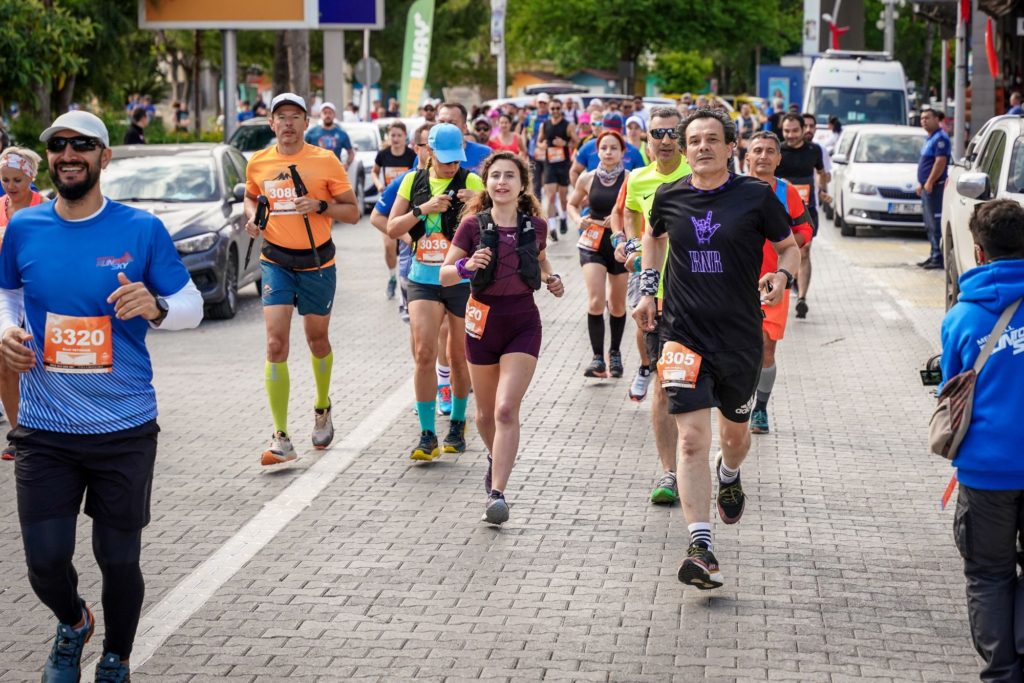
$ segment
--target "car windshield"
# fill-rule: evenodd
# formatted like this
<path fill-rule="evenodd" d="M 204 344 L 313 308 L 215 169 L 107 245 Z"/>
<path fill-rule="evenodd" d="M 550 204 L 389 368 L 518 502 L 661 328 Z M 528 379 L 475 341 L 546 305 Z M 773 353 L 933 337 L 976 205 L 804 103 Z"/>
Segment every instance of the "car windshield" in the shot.
<path fill-rule="evenodd" d="M 376 152 L 379 148 L 378 138 L 371 129 L 360 127 L 356 128 L 352 127 L 342 127 L 348 135 L 353 145 L 357 147 L 359 151 L 372 151 Z"/>
<path fill-rule="evenodd" d="M 213 159 L 209 157 L 191 157 L 167 155 L 154 155 L 113 159 L 103 172 L 101 183 L 103 194 L 113 200 L 122 201 L 206 202 L 219 200 Z"/>
<path fill-rule="evenodd" d="M 243 152 L 251 152 L 263 149 L 271 145 L 277 138 L 269 125 L 255 125 L 243 126 L 238 128 L 232 136 L 229 143 L 236 148 Z"/>
<path fill-rule="evenodd" d="M 884 134 L 863 134 L 857 147 L 854 161 L 860 163 L 917 163 L 925 140 L 923 136 L 916 135 Z"/>
<path fill-rule="evenodd" d="M 1009 171 L 1007 183 L 1007 191 L 1013 193 L 1019 193 L 1024 194 L 1024 136 L 1017 138 L 1014 142 Z"/>
<path fill-rule="evenodd" d="M 819 126 L 826 126 L 830 116 L 837 116 L 843 125 L 864 123 L 901 124 L 906 123 L 906 105 L 904 92 L 897 90 L 865 89 L 821 87 L 811 89 L 810 111 L 814 113 Z"/>

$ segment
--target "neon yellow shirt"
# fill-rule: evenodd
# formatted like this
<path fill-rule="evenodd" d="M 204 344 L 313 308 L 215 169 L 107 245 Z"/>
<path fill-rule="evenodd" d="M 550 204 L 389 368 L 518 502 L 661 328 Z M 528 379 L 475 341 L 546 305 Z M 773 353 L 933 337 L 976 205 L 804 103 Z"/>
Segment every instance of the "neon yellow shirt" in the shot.
<path fill-rule="evenodd" d="M 691 173 L 691 169 L 685 158 L 681 157 L 679 165 L 675 170 L 668 174 L 663 174 L 658 171 L 657 162 L 653 162 L 643 168 L 632 171 L 629 177 L 625 204 L 625 208 L 641 214 L 644 222 L 642 231 L 646 232 L 650 223 L 650 213 L 657 189 L 663 184 L 673 182 Z M 661 270 L 662 277 L 659 281 L 658 299 L 663 298 L 664 288 L 663 284 L 665 267 L 668 259 L 668 251 L 666 247 L 665 258 Z"/>

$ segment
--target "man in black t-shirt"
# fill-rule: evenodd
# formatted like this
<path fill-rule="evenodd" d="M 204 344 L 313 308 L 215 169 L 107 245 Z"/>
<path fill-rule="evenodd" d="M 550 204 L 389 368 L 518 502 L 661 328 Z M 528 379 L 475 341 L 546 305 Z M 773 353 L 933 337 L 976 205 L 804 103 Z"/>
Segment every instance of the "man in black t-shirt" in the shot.
<path fill-rule="evenodd" d="M 381 150 L 376 155 L 372 172 L 372 180 L 378 191 L 378 195 L 382 195 L 387 185 L 413 167 L 416 160 L 416 153 L 407 144 L 407 129 L 402 121 L 392 121 L 387 128 L 389 147 Z M 397 286 L 397 267 L 398 255 L 397 240 L 390 238 L 385 232 L 383 236 L 385 260 L 389 275 L 386 293 L 389 300 L 394 298 Z"/>
<path fill-rule="evenodd" d="M 716 463 L 719 482 L 717 505 L 721 520 L 729 525 L 739 521 L 746 503 L 738 472 L 751 443 L 747 423 L 761 367 L 761 303 L 777 304 L 799 268 L 799 249 L 791 233 L 788 214 L 769 185 L 754 178 L 730 173 L 727 165 L 735 146 L 735 125 L 724 112 L 702 109 L 691 115 L 678 126 L 693 174 L 661 186 L 655 194 L 649 230 L 643 237 L 641 288 L 644 295 L 633 316 L 644 330 L 654 330 L 660 267 L 669 248 L 663 284 L 663 316 L 659 326 L 663 347 L 658 369 L 679 433 L 679 492 L 692 539 L 686 557 L 678 571 L 678 580 L 702 589 L 718 588 L 723 581 L 712 547 L 710 517 L 711 479 L 707 461 L 711 444 L 711 408 L 718 407 L 721 450 Z M 779 255 L 779 270 L 759 279 L 764 243 L 770 239 Z"/>
<path fill-rule="evenodd" d="M 782 146 L 780 163 L 775 173 L 776 177 L 782 178 L 795 187 L 808 208 L 814 236 L 818 233 L 819 219 L 817 208 L 817 194 L 815 188 L 815 175 L 820 187 L 827 187 L 828 175 L 825 170 L 822 149 L 816 144 L 807 142 L 804 137 L 805 122 L 799 114 L 788 114 L 782 118 L 782 131 L 785 142 Z M 806 318 L 808 310 L 806 299 L 811 277 L 810 242 L 801 249 L 802 257 L 798 283 L 798 297 L 796 307 L 796 318 Z"/>

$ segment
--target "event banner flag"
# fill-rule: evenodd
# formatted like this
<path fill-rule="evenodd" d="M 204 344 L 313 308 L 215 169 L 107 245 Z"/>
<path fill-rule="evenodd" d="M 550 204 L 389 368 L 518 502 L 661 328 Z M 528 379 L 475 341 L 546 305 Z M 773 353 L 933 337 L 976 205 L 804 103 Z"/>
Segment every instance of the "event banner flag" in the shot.
<path fill-rule="evenodd" d="M 402 115 L 407 117 L 414 116 L 420 104 L 426 82 L 430 57 L 432 32 L 434 17 L 434 0 L 416 0 L 410 7 L 407 20 L 401 86 L 401 105 Z"/>

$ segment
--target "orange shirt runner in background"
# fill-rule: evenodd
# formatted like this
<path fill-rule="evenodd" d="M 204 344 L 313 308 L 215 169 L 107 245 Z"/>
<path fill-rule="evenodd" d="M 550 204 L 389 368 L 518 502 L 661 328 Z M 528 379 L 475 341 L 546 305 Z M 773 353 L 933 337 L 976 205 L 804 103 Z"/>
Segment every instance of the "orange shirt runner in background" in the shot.
<path fill-rule="evenodd" d="M 295 210 L 294 202 L 297 198 L 289 169 L 289 165 L 295 165 L 311 199 L 327 201 L 350 190 L 351 186 L 345 169 L 333 152 L 306 143 L 298 154 L 287 156 L 279 154 L 275 146 L 256 152 L 248 163 L 246 171 L 246 192 L 253 196 L 265 195 L 269 201 L 270 217 L 263 237 L 272 244 L 289 249 L 309 249 L 310 245 L 302 215 Z M 333 218 L 312 212 L 307 215 L 316 245 L 320 246 L 330 240 Z M 334 263 L 333 259 L 321 266 L 329 266 Z"/>
<path fill-rule="evenodd" d="M 794 185 L 787 183 L 786 192 L 786 207 L 794 236 L 803 234 L 805 246 L 811 242 L 813 233 L 806 207 L 799 191 Z M 778 341 L 783 338 L 788 316 L 790 290 L 785 290 L 783 300 L 775 306 L 761 306 L 764 313 L 763 328 L 770 339 Z M 771 241 L 766 240 L 763 247 L 763 254 L 761 276 L 778 270 L 778 255 Z M 773 190 L 777 191 L 778 179 L 773 179 Z"/>

